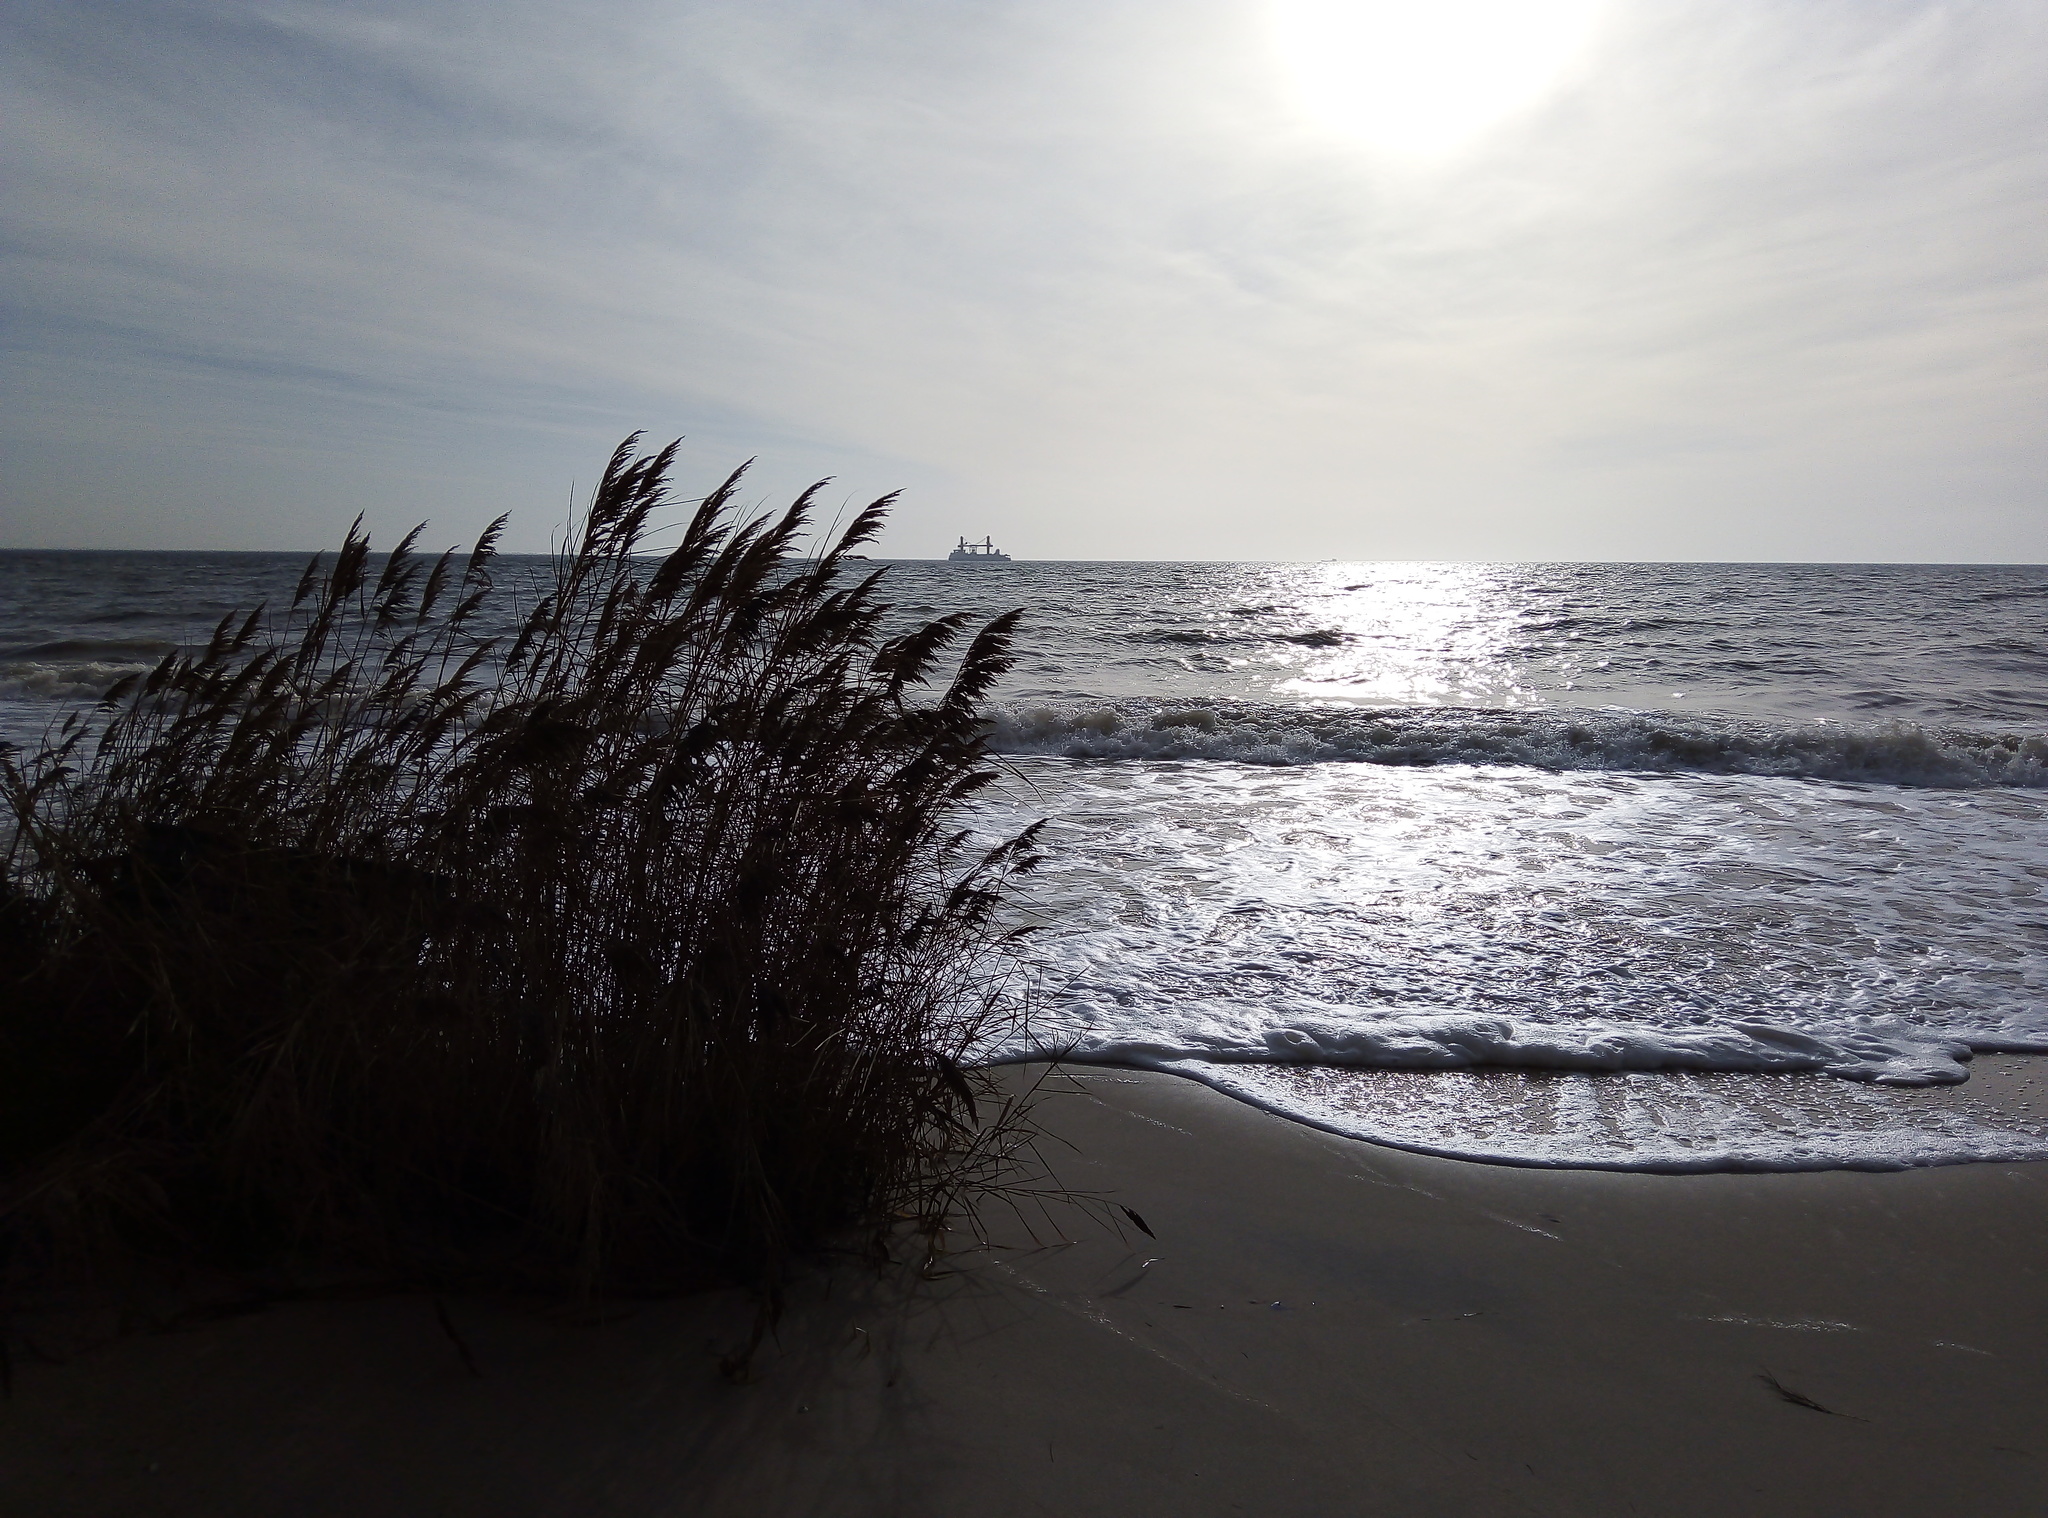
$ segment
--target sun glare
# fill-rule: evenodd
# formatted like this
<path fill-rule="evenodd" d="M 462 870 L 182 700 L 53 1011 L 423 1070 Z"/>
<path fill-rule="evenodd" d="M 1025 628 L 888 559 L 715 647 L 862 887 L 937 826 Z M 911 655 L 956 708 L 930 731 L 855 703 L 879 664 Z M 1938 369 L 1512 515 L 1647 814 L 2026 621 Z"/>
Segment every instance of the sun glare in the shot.
<path fill-rule="evenodd" d="M 1601 0 L 1274 0 L 1271 10 L 1274 46 L 1302 111 L 1318 123 L 1388 152 L 1425 157 L 1448 150 L 1546 95 L 1589 40 Z"/>

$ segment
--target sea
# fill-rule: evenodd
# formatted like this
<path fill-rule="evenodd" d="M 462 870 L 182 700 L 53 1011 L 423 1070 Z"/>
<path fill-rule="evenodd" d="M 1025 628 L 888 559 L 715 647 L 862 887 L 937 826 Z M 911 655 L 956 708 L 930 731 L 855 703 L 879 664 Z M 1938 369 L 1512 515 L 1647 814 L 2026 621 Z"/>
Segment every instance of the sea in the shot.
<path fill-rule="evenodd" d="M 2048 1016 L 2048 566 L 1011 562 L 880 561 L 897 619 L 1024 609 L 1019 658 L 986 713 L 1004 776 L 965 822 L 993 840 L 1043 817 L 1046 860 L 1013 903 L 1031 1015 L 981 1051 L 991 1063 L 1046 1058 L 1174 1072 L 1301 1123 L 1426 1153 L 1499 1163 L 1677 1172 L 1896 1168 L 2047 1158 Z M 58 713 L 208 631 L 226 611 L 286 599 L 304 558 L 292 554 L 0 553 L 0 739 L 32 743 Z M 538 575 L 544 561 L 507 558 L 506 572 Z"/>

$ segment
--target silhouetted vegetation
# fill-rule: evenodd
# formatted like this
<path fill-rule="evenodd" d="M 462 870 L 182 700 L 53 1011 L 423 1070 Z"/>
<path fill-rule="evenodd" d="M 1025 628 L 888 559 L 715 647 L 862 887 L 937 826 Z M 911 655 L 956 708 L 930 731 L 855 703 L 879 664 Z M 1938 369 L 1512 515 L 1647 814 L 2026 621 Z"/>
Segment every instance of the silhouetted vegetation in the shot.
<path fill-rule="evenodd" d="M 957 615 L 885 640 L 876 573 L 844 563 L 880 527 L 888 499 L 863 511 L 822 558 L 790 562 L 812 494 L 774 519 L 742 520 L 731 479 L 697 506 L 677 549 L 658 560 L 640 551 L 665 495 L 674 447 L 647 457 L 621 446 L 548 587 L 497 639 L 479 633 L 506 604 L 491 578 L 497 523 L 467 557 L 415 555 L 416 532 L 380 561 L 357 526 L 334 557 L 309 564 L 289 611 L 226 618 L 202 650 L 168 656 L 38 753 L 7 756 L 0 774 L 12 822 L 0 908 L 0 1238 L 14 1279 L 69 1273 L 140 1252 L 245 1264 L 340 1258 L 438 1281 L 629 1291 L 780 1278 L 795 1255 L 830 1243 L 878 1246 L 908 1223 L 930 1236 L 1007 1165 L 1025 1130 L 964 1057 L 991 1018 L 1009 1016 L 1004 941 L 990 919 L 1006 879 L 1034 862 L 1031 835 L 970 855 L 956 810 L 992 777 L 976 707 L 1007 664 L 1014 613 L 974 631 Z"/>

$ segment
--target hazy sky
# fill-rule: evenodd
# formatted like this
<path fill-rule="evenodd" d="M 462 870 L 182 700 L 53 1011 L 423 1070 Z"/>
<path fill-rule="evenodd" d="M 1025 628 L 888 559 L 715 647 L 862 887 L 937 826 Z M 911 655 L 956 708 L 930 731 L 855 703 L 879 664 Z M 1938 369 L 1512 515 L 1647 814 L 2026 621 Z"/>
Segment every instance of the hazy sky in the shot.
<path fill-rule="evenodd" d="M 2039 0 L 1535 0 L 1391 5 L 1319 0 L 598 0 L 266 4 L 5 0 L 0 60 L 6 139 L 4 545 L 319 548 L 362 509 L 383 538 L 422 516 L 449 543 L 510 508 L 516 547 L 540 547 L 621 434 L 686 435 L 684 482 L 700 488 L 750 454 L 763 501 L 829 473 L 833 503 L 907 491 L 883 551 L 926 556 L 968 532 L 1028 557 L 2047 560 L 2048 7 Z"/>

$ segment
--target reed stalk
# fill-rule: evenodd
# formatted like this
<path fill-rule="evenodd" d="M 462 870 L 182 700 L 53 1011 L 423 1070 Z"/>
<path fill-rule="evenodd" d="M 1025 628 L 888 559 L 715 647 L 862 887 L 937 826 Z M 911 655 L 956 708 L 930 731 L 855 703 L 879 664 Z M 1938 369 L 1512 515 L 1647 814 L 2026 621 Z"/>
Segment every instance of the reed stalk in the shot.
<path fill-rule="evenodd" d="M 885 638 L 879 572 L 847 558 L 882 526 L 890 497 L 862 511 L 819 559 L 792 562 L 816 489 L 777 516 L 748 519 L 736 506 L 737 472 L 698 504 L 673 552 L 643 552 L 669 496 L 675 445 L 647 455 L 622 443 L 541 593 L 505 637 L 481 633 L 506 596 L 492 577 L 501 518 L 466 556 L 421 557 L 415 532 L 378 557 L 357 522 L 337 554 L 309 563 L 290 607 L 224 618 L 209 641 L 125 682 L 36 753 L 0 756 L 9 835 L 0 890 L 0 1247 L 14 1279 L 85 1269 L 125 1251 L 247 1264 L 342 1257 L 435 1280 L 613 1292 L 780 1280 L 800 1255 L 849 1243 L 880 1249 L 907 1223 L 930 1239 L 1004 1171 L 1028 1130 L 965 1060 L 992 1020 L 1012 1015 L 1006 940 L 991 918 L 1007 883 L 1035 862 L 1032 831 L 987 852 L 969 851 L 959 809 L 993 778 L 977 707 L 1009 662 L 1015 612 L 976 629 L 958 614 Z"/>

